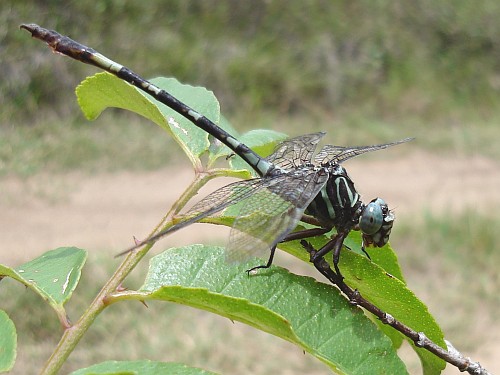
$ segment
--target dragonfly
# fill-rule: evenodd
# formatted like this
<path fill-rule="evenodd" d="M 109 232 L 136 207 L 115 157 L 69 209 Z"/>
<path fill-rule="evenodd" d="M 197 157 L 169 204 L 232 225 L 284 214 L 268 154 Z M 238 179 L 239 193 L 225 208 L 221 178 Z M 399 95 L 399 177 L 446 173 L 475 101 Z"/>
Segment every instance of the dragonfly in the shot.
<path fill-rule="evenodd" d="M 309 238 L 325 234 L 335 229 L 337 234 L 331 236 L 327 243 L 315 252 L 311 252 L 311 261 L 316 265 L 328 253 L 333 252 L 333 263 L 337 274 L 341 274 L 338 265 L 344 240 L 353 229 L 361 231 L 363 252 L 366 246 L 383 247 L 388 241 L 395 218 L 394 214 L 383 199 L 377 197 L 365 205 L 342 163 L 361 154 L 384 149 L 410 141 L 414 138 L 407 138 L 390 143 L 349 147 L 326 145 L 316 152 L 317 146 L 325 133 L 319 132 L 288 139 L 278 144 L 272 154 L 266 158 L 262 157 L 207 118 L 128 68 L 108 58 L 95 50 L 58 33 L 33 24 L 24 24 L 20 27 L 30 32 L 32 36 L 45 42 L 54 51 L 104 70 L 112 74 L 154 97 L 230 148 L 233 153 L 241 157 L 257 174 L 257 178 L 234 182 L 213 192 L 196 204 L 173 225 L 138 243 L 117 255 L 123 255 L 147 244 L 152 244 L 164 236 L 208 217 L 215 215 L 232 206 L 239 204 L 241 208 L 235 218 L 230 232 L 226 255 L 229 261 L 240 260 L 249 256 L 269 252 L 268 263 L 247 270 L 250 272 L 260 268 L 269 268 L 273 261 L 276 248 L 281 242 Z M 300 221 L 311 224 L 312 228 L 294 231 Z"/>

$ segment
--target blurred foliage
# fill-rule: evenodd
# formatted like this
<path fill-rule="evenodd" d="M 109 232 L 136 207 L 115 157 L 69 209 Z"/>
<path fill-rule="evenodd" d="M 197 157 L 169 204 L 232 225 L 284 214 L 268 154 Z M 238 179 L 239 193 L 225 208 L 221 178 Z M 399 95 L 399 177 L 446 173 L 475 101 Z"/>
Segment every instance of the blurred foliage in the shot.
<path fill-rule="evenodd" d="M 52 115 L 74 118 L 80 114 L 75 103 L 62 93 L 72 92 L 77 83 L 95 70 L 77 62 L 69 63 L 67 59 L 55 58 L 18 27 L 20 23 L 35 23 L 57 30 L 97 49 L 147 77 L 164 75 L 212 89 L 223 104 L 224 112 L 254 113 L 268 110 L 281 114 L 358 112 L 381 118 L 417 116 L 429 119 L 458 116 L 456 112 L 472 111 L 481 117 L 488 117 L 498 109 L 500 82 L 500 2 L 493 0 L 464 1 L 442 1 L 420 0 L 402 3 L 387 0 L 286 2 L 266 0 L 248 2 L 228 1 L 155 0 L 143 1 L 97 0 L 92 2 L 66 1 L 20 2 L 16 0 L 3 0 L 0 9 L 0 69 L 3 78 L 0 82 L 0 124 L 5 126 L 13 121 L 35 122 Z"/>
<path fill-rule="evenodd" d="M 497 231 L 500 225 L 500 219 L 494 210 L 487 213 L 478 212 L 474 206 L 461 212 L 434 213 L 428 211 L 423 215 L 414 215 L 410 217 L 400 217 L 396 230 L 392 233 L 391 242 L 398 245 L 398 255 L 409 286 L 427 305 L 446 333 L 447 339 L 454 343 L 459 343 L 463 350 L 471 351 L 476 350 L 484 344 L 488 332 L 494 332 L 499 321 L 500 295 L 498 291 L 500 287 L 500 275 L 498 271 L 500 256 Z"/>
<path fill-rule="evenodd" d="M 490 214 L 480 214 L 473 208 L 458 214 L 449 213 L 441 216 L 428 212 L 424 215 L 424 222 L 417 224 L 413 222 L 403 221 L 398 229 L 397 240 L 411 244 L 415 247 L 415 251 L 401 254 L 405 258 L 402 262 L 407 262 L 414 270 L 424 272 L 429 266 L 429 260 L 438 263 L 443 277 L 443 282 L 459 282 L 465 284 L 470 284 L 468 288 L 478 288 L 473 292 L 479 298 L 490 298 L 498 305 L 500 301 L 500 297 L 497 292 L 500 285 L 500 277 L 497 266 L 500 261 L 500 256 L 496 231 L 500 225 L 500 218 Z M 463 296 L 463 289 L 458 291 Z M 472 283 L 470 275 L 474 275 Z"/>

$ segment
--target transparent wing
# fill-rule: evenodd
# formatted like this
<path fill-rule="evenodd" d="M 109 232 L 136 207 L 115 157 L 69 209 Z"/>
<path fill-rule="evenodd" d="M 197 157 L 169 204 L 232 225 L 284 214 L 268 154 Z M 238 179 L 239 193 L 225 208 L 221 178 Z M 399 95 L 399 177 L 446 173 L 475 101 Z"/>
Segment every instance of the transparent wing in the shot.
<path fill-rule="evenodd" d="M 266 181 L 260 178 L 250 179 L 251 180 L 238 181 L 227 185 L 213 192 L 194 205 L 184 216 L 188 217 L 204 215 L 203 218 L 211 215 L 246 198 L 260 189 L 264 186 Z"/>
<path fill-rule="evenodd" d="M 241 202 L 242 207 L 230 233 L 230 239 L 226 251 L 226 259 L 230 262 L 241 261 L 251 256 L 261 256 L 267 252 L 274 246 L 283 240 L 296 226 L 304 211 L 325 184 L 328 178 L 327 170 L 309 168 L 296 170 L 271 178 L 265 188 Z"/>
<path fill-rule="evenodd" d="M 329 163 L 334 163 L 339 164 L 344 161 L 362 154 L 387 148 L 396 145 L 408 142 L 415 138 L 406 138 L 401 140 L 389 143 L 367 146 L 358 146 L 346 147 L 329 145 L 325 145 L 315 157 L 314 160 L 316 164 L 323 165 Z"/>
<path fill-rule="evenodd" d="M 323 132 L 308 134 L 286 140 L 282 142 L 277 146 L 272 154 L 265 159 L 278 167 L 285 170 L 289 170 L 311 162 L 312 156 L 320 139 L 326 134 Z"/>
<path fill-rule="evenodd" d="M 218 212 L 244 199 L 257 192 L 265 186 L 266 180 L 258 178 L 250 180 L 240 181 L 225 186 L 210 194 L 192 207 L 176 224 L 138 243 L 134 246 L 117 255 L 122 255 L 147 243 L 154 243 L 162 237 L 201 220 Z"/>

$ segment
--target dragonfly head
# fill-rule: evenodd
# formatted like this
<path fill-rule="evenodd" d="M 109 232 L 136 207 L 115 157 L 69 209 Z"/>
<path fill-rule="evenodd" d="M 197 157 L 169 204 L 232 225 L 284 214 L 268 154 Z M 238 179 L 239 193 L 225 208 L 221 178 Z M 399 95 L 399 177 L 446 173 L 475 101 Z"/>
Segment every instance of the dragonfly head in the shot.
<path fill-rule="evenodd" d="M 362 233 L 364 245 L 372 245 L 378 247 L 384 246 L 388 241 L 395 217 L 392 211 L 390 211 L 385 201 L 380 198 L 375 198 L 367 205 L 362 210 L 359 222 L 359 228 Z"/>

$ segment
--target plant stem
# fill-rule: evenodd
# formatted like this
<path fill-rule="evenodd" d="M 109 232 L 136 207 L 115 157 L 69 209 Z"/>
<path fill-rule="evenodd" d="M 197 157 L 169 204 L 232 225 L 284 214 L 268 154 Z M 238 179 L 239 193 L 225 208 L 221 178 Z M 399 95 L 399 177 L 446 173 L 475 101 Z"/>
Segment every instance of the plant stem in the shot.
<path fill-rule="evenodd" d="M 347 297 L 352 304 L 362 307 L 377 317 L 383 323 L 389 325 L 413 341 L 416 346 L 427 350 L 440 358 L 456 367 L 462 372 L 467 372 L 474 375 L 489 375 L 491 374 L 478 363 L 464 356 L 455 349 L 451 350 L 444 349 L 425 336 L 424 332 L 417 332 L 396 319 L 367 300 L 356 290 L 354 290 L 345 283 L 340 273 L 332 270 L 328 262 L 322 257 L 313 262 L 316 269 L 332 283 L 338 287 Z M 312 245 L 304 240 L 300 243 L 310 253 L 311 257 L 317 252 Z"/>
<path fill-rule="evenodd" d="M 65 330 L 58 344 L 46 363 L 41 372 L 42 375 L 56 374 L 60 369 L 64 363 L 93 322 L 100 313 L 107 305 L 105 301 L 107 295 L 115 291 L 130 272 L 150 249 L 152 246 L 152 243 L 139 251 L 130 253 L 103 287 L 88 308 L 80 318 L 76 324 Z"/>
<path fill-rule="evenodd" d="M 126 277 L 137 265 L 140 261 L 153 246 L 155 243 L 149 243 L 139 250 L 130 252 L 116 270 L 99 292 L 93 301 L 79 319 L 73 326 L 66 328 L 58 344 L 40 372 L 41 375 L 50 375 L 57 374 L 71 353 L 97 317 L 109 304 L 107 297 L 116 291 L 120 286 Z M 172 206 L 168 212 L 162 219 L 152 232 L 151 235 L 167 227 L 172 225 L 172 217 L 179 212 L 194 195 L 211 179 L 224 174 L 222 170 L 216 170 L 196 174 L 194 180 Z"/>

